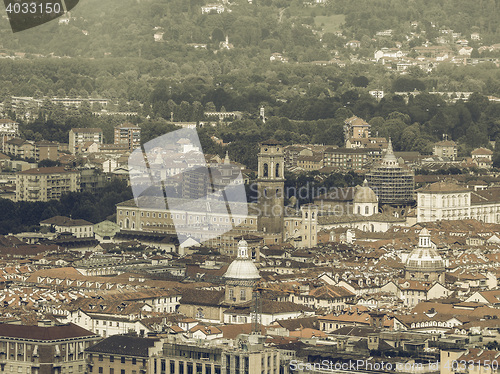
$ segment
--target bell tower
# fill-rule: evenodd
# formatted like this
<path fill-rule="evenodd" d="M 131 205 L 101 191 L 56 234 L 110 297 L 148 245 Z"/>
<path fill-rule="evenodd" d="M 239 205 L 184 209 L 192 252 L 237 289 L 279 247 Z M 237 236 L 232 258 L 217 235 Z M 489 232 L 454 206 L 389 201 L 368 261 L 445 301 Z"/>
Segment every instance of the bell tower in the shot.
<path fill-rule="evenodd" d="M 272 233 L 283 233 L 284 199 L 284 153 L 282 145 L 278 142 L 274 140 L 269 140 L 260 144 L 260 151 L 258 155 L 258 206 L 259 210 L 258 229 L 260 231 Z"/>

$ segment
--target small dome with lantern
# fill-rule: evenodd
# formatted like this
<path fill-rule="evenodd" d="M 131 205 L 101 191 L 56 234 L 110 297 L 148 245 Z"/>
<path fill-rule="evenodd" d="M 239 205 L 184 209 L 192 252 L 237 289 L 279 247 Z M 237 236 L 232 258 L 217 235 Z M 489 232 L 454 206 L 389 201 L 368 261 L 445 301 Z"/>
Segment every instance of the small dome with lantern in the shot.
<path fill-rule="evenodd" d="M 373 189 L 369 187 L 367 180 L 365 178 L 363 185 L 361 186 L 357 186 L 356 189 L 353 200 L 354 203 L 377 203 L 378 205 L 378 198 L 375 193 Z"/>
<path fill-rule="evenodd" d="M 260 280 L 261 277 L 257 268 L 249 256 L 248 251 L 248 243 L 243 239 L 238 242 L 238 255 L 236 259 L 230 264 L 225 274 L 224 273 L 224 278 L 228 279 L 239 280 Z"/>

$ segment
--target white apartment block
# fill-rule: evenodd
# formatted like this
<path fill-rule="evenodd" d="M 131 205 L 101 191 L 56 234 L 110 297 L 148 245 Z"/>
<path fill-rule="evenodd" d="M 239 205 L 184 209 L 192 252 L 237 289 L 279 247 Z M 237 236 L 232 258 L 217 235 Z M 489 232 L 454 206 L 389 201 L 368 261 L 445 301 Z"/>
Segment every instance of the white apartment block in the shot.
<path fill-rule="evenodd" d="M 60 198 L 64 193 L 73 192 L 78 192 L 80 189 L 80 175 L 78 171 L 74 170 L 68 170 L 63 167 L 49 167 L 43 168 L 29 169 L 16 174 L 16 201 L 47 201 Z"/>

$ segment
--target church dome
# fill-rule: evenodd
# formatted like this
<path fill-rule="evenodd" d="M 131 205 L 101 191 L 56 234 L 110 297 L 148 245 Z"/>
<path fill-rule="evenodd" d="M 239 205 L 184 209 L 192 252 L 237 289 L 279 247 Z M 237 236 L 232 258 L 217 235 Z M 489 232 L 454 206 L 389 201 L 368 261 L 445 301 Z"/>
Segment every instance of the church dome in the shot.
<path fill-rule="evenodd" d="M 238 244 L 238 256 L 229 266 L 225 274 L 224 273 L 224 278 L 230 279 L 241 280 L 260 280 L 260 275 L 258 269 L 248 255 L 248 246 L 246 240 L 241 240 Z"/>
<path fill-rule="evenodd" d="M 445 266 L 442 258 L 437 252 L 434 248 L 416 248 L 410 255 L 406 263 L 406 270 L 414 270 L 423 272 L 428 271 L 444 271 Z"/>
<path fill-rule="evenodd" d="M 430 239 L 430 232 L 424 227 L 419 234 L 419 245 L 411 253 L 406 262 L 406 269 L 412 271 L 426 272 L 431 271 L 444 271 L 445 267 L 445 264 L 443 259 L 432 246 Z"/>
<path fill-rule="evenodd" d="M 378 198 L 373 190 L 368 185 L 368 183 L 366 179 L 365 180 L 362 186 L 357 186 L 356 189 L 353 200 L 354 203 L 378 203 Z"/>

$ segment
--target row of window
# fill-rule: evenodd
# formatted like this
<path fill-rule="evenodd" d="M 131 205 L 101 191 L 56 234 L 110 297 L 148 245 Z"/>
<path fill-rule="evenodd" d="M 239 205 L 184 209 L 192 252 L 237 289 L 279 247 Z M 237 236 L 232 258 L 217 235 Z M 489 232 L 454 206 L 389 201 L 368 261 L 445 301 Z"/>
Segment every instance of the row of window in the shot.
<path fill-rule="evenodd" d="M 174 219 L 174 214 L 164 213 L 164 217 L 161 213 L 152 213 L 152 218 L 161 218 L 163 217 L 168 219 L 170 214 L 170 219 Z M 200 220 L 200 216 L 195 216 L 188 215 L 188 220 L 192 220 L 194 216 L 198 223 Z M 183 214 L 181 215 L 176 213 L 175 218 L 178 219 L 182 219 L 184 220 L 186 216 Z M 218 222 L 224 222 L 224 218 L 220 217 Z M 150 212 L 146 212 L 146 217 L 151 217 Z M 242 223 L 243 219 L 237 219 L 238 224 Z M 135 216 L 135 211 L 131 211 L 131 216 Z M 206 216 L 202 216 L 202 221 L 206 221 Z M 217 218 L 213 216 L 213 222 L 217 222 Z M 129 216 L 129 211 L 126 211 L 124 215 Z M 123 211 L 119 210 L 119 215 L 123 215 Z M 225 222 L 228 223 L 229 219 L 225 217 Z M 141 212 L 141 217 L 144 217 L 144 212 Z M 232 223 L 236 223 L 236 221 L 233 217 Z M 253 224 L 253 219 L 251 219 L 249 224 Z M 247 224 L 247 219 L 245 219 L 243 223 Z"/>
<path fill-rule="evenodd" d="M 122 356 L 120 358 L 120 362 L 123 364 L 127 363 L 126 362 L 126 357 Z M 137 363 L 138 363 L 136 358 L 132 358 L 131 361 L 132 365 L 137 365 Z M 111 355 L 110 357 L 109 355 L 109 362 L 111 362 L 111 363 L 115 362 L 115 357 Z M 102 362 L 104 360 L 104 356 L 103 355 L 99 355 L 98 357 L 98 361 Z M 145 366 L 146 366 L 146 361 L 144 358 L 142 361 L 142 365 Z M 92 358 L 92 355 L 90 355 L 90 358 Z"/>
<path fill-rule="evenodd" d="M 172 360 L 161 360 L 161 366 L 157 364 L 157 362 L 155 359 L 154 366 L 154 374 L 167 373 L 167 366 L 168 364 L 171 373 L 175 373 L 176 371 L 175 367 L 178 366 L 178 374 L 199 373 L 203 373 L 203 366 L 205 370 L 205 374 L 221 374 L 221 369 L 220 365 L 214 365 L 212 370 L 213 364 L 209 362 L 205 363 L 198 363 L 194 364 L 190 362 L 178 361 L 176 365 L 176 361 Z"/>

